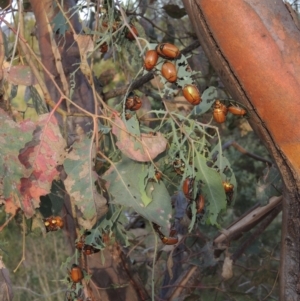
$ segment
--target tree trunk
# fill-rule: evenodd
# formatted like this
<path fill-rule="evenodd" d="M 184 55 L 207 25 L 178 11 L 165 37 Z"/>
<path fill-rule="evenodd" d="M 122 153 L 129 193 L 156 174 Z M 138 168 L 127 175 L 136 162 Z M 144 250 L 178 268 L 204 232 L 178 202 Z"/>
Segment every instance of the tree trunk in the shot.
<path fill-rule="evenodd" d="M 281 288 L 280 300 L 300 300 L 300 212 L 299 208 L 300 132 L 300 103 L 298 99 L 300 94 L 300 59 L 299 55 L 300 43 L 300 33 L 288 9 L 282 1 L 232 0 L 227 1 L 219 0 L 183 0 L 184 4 L 202 46 L 215 69 L 221 77 L 223 83 L 235 100 L 245 105 L 248 111 L 250 124 L 265 144 L 281 172 L 285 186 L 283 211 L 280 284 Z"/>

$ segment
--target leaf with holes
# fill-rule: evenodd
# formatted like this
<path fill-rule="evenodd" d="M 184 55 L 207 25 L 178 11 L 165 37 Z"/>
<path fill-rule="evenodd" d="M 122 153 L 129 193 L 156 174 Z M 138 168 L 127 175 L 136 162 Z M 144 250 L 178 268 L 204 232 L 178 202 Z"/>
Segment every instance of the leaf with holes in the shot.
<path fill-rule="evenodd" d="M 0 151 L 0 201 L 3 197 L 6 212 L 14 214 L 19 207 L 20 209 L 21 195 L 19 190 L 20 184 L 20 180 L 24 175 L 29 174 L 24 166 L 20 162 L 18 158 L 20 149 L 23 148 L 26 143 L 32 139 L 32 133 L 36 125 L 31 121 L 25 121 L 19 124 L 14 121 L 0 108 L 0 142 L 1 146 Z"/>
<path fill-rule="evenodd" d="M 115 168 L 111 167 L 105 174 L 103 178 L 107 181 L 108 190 L 113 195 L 113 202 L 124 206 L 133 208 L 138 213 L 147 219 L 161 226 L 165 229 L 169 228 L 169 220 L 171 217 L 171 213 L 172 209 L 169 194 L 163 182 L 158 183 L 149 181 L 148 182 L 145 190 L 144 185 L 140 186 L 140 179 L 144 180 L 148 166 L 140 163 L 135 162 L 124 157 L 123 160 L 115 165 Z M 147 194 L 147 202 L 150 197 L 151 201 L 146 207 L 142 199 Z"/>
<path fill-rule="evenodd" d="M 200 186 L 201 192 L 205 199 L 205 208 L 206 212 L 207 220 L 211 225 L 217 225 L 217 218 L 219 213 L 226 208 L 226 196 L 223 188 L 221 176 L 217 171 L 212 168 L 208 167 L 206 158 L 197 152 L 195 155 L 193 162 L 197 172 L 195 173 L 196 181 L 200 181 Z"/>
<path fill-rule="evenodd" d="M 31 175 L 26 176 L 21 179 L 20 191 L 23 197 L 23 209 L 27 217 L 31 217 L 34 213 L 34 209 L 39 206 L 40 200 L 40 196 L 48 194 L 51 189 L 52 181 L 58 177 L 59 173 L 57 170 L 57 166 L 62 164 L 65 154 L 66 143 L 61 134 L 56 118 L 49 114 L 39 115 L 38 126 L 33 133 L 33 138 L 30 142 L 26 143 L 25 147 L 20 151 L 19 158 L 20 161 Z"/>
<path fill-rule="evenodd" d="M 98 193 L 95 183 L 99 177 L 93 169 L 94 165 L 92 155 L 94 153 L 91 139 L 84 137 L 81 142 L 76 142 L 72 145 L 72 149 L 68 154 L 63 164 L 66 172 L 68 176 L 64 182 L 66 189 L 70 195 L 75 201 L 75 203 L 81 212 L 82 212 L 85 219 L 93 222 L 104 213 L 107 208 L 106 205 L 106 200 L 102 195 Z"/>

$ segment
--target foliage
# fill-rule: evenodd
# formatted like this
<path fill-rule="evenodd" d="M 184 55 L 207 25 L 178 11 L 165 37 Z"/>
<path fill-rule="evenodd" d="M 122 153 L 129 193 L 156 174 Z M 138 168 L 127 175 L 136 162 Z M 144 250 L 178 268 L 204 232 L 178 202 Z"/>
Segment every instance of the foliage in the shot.
<path fill-rule="evenodd" d="M 83 123 L 91 132 L 79 126 L 74 129 L 65 120 L 78 117 L 74 114 L 54 117 L 53 112 L 46 113 L 47 107 L 39 93 L 44 93 L 43 88 L 34 88 L 36 81 L 28 62 L 13 67 L 5 80 L 11 85 L 27 85 L 32 97 L 24 96 L 25 105 L 30 106 L 28 99 L 32 98 L 32 106 L 39 117 L 35 122 L 27 120 L 18 122 L 1 110 L 0 123 L 4 125 L 0 129 L 0 201 L 5 207 L 5 212 L 14 216 L 21 210 L 30 219 L 38 222 L 44 232 L 42 216 L 58 215 L 66 195 L 70 196 L 70 209 L 66 210 L 78 224 L 77 233 L 83 235 L 89 230 L 85 243 L 98 250 L 104 248 L 106 234 L 133 248 L 131 259 L 135 259 L 152 248 L 155 243 L 153 224 L 161 228 L 163 238 L 182 222 L 182 231 L 177 230 L 179 239 L 179 247 L 186 248 L 182 260 L 182 268 L 185 273 L 190 265 L 199 267 L 203 272 L 196 278 L 193 292 L 184 299 L 207 300 L 213 290 L 216 300 L 224 300 L 224 296 L 241 300 L 243 296 L 261 298 L 271 290 L 275 273 L 263 274 L 270 267 L 275 270 L 279 267 L 274 259 L 278 254 L 276 242 L 270 240 L 270 236 L 279 231 L 276 226 L 263 236 L 241 260 L 240 266 L 234 267 L 234 277 L 227 283 L 215 272 L 222 269 L 222 262 L 214 258 L 213 238 L 219 229 L 225 227 L 249 207 L 244 201 L 254 204 L 256 183 L 263 171 L 264 164 L 249 160 L 231 148 L 223 150 L 222 143 L 225 139 L 239 141 L 250 151 L 266 158 L 266 152 L 249 131 L 241 138 L 242 124 L 247 124 L 247 119 L 228 115 L 225 124 L 219 125 L 212 119 L 215 99 L 222 99 L 225 105 L 239 105 L 230 98 L 221 83 L 215 81 L 215 73 L 203 64 L 196 73 L 193 69 L 192 57 L 181 54 L 178 59 L 172 60 L 177 70 L 177 81 L 172 84 L 160 73 L 166 58 L 160 57 L 152 72 L 144 70 L 142 56 L 149 50 L 156 49 L 158 43 L 149 42 L 151 29 L 142 26 L 141 19 L 127 17 L 124 7 L 110 7 L 111 3 L 107 2 L 99 15 L 87 21 L 81 33 L 72 32 L 81 54 L 80 66 L 66 79 L 60 74 L 60 80 L 50 84 L 70 85 L 69 89 L 61 88 L 59 104 L 66 100 L 69 106 L 74 105 L 81 83 L 74 78 L 76 74 L 82 73 L 101 109 L 101 114 L 90 112 L 85 106 L 74 112 L 89 120 Z M 156 280 L 157 295 L 167 274 L 172 274 L 176 263 L 173 252 L 164 248 L 165 252 L 157 261 Z M 51 34 L 56 34 L 55 40 L 60 46 L 60 38 L 73 30 L 70 20 L 57 2 L 58 12 L 52 20 Z M 28 260 L 36 261 L 36 254 L 46 254 L 48 249 L 54 252 L 57 267 L 65 260 L 66 252 L 59 251 L 62 246 L 51 246 L 41 243 L 42 247 L 38 249 L 34 243 L 26 246 Z M 160 7 L 172 18 L 168 22 L 176 24 L 178 41 L 184 30 L 178 24 L 189 25 L 183 9 L 176 5 L 165 4 Z M 279 179 L 276 169 L 264 172 L 271 176 L 260 180 L 259 200 L 266 203 L 270 196 L 279 193 L 270 187 Z M 201 87 L 201 103 L 193 107 L 182 95 L 182 90 L 188 83 Z M 152 285 L 151 275 L 147 272 L 146 263 L 156 255 L 150 252 L 135 267 L 145 280 L 148 291 Z M 49 268 L 46 257 L 43 268 L 50 272 L 43 274 L 44 286 L 48 286 L 46 278 L 62 279 L 68 277 L 66 269 L 61 273 Z M 141 111 L 126 110 L 126 100 L 132 93 L 143 101 Z M 145 228 L 138 233 L 130 229 L 131 217 L 137 215 L 144 217 Z M 155 73 L 156 83 L 146 83 L 131 91 L 133 81 Z M 184 180 L 189 177 L 194 179 L 191 189 L 192 198 L 188 201 L 182 193 Z M 124 93 L 105 99 L 106 94 L 128 82 Z M 96 80 L 92 74 L 97 74 L 106 87 L 100 93 L 95 87 Z M 105 83 L 101 63 L 110 67 L 111 78 Z M 224 192 L 223 181 L 229 181 L 234 187 L 233 195 Z M 205 209 L 199 212 L 197 203 L 200 195 L 205 199 Z M 77 250 L 73 257 L 68 258 L 63 266 L 69 266 L 71 261 L 79 261 Z M 88 16 L 96 15 L 92 6 L 81 10 Z M 254 294 L 250 284 L 246 292 L 238 289 L 250 281 L 256 289 Z M 234 243 L 225 250 L 227 255 L 239 247 L 239 243 Z M 33 290 L 42 289 L 34 282 L 43 282 L 32 275 Z M 137 32 L 132 42 L 127 36 L 133 26 Z M 163 22 L 159 16 L 147 9 L 148 16 Z M 205 63 L 202 51 L 198 49 L 195 55 Z M 105 42 L 110 50 L 106 53 L 99 54 Z M 71 145 L 65 142 L 70 135 L 76 137 Z M 175 195 L 182 208 L 170 201 Z M 47 240 L 54 238 L 57 233 L 47 233 Z M 81 6 L 73 9 L 73 14 L 78 14 Z M 44 68 L 41 62 L 35 57 L 35 63 Z M 6 228 L 2 235 L 8 240 Z M 49 295 L 49 288 L 42 293 Z M 11 93 L 10 101 L 16 96 Z M 56 291 L 61 286 L 56 283 Z M 94 27 L 87 25 L 94 22 Z"/>

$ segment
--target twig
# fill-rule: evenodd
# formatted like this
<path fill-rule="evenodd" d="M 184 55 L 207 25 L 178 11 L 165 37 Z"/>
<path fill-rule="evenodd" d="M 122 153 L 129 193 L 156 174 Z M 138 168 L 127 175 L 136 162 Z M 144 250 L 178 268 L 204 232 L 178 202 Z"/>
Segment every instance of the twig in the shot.
<path fill-rule="evenodd" d="M 270 213 L 271 209 L 272 210 L 279 205 L 282 201 L 282 196 L 278 197 L 272 197 L 267 205 L 262 207 L 259 207 L 253 210 L 243 218 L 238 221 L 224 231 L 225 232 L 221 234 L 216 238 L 214 239 L 214 243 L 216 246 L 220 244 L 225 241 L 231 241 L 233 238 L 238 236 L 245 231 L 246 231 L 252 228 Z"/>
<path fill-rule="evenodd" d="M 25 262 L 25 243 L 26 229 L 26 225 L 25 216 L 23 213 L 22 217 L 23 217 L 22 223 L 23 227 L 22 240 L 23 241 L 22 248 L 22 257 L 20 261 L 17 266 L 13 271 L 15 273 L 18 269 L 22 263 L 24 260 Z"/>
<path fill-rule="evenodd" d="M 198 267 L 196 266 L 192 266 L 182 278 L 179 285 L 174 285 L 176 288 L 173 292 L 171 296 L 168 299 L 168 301 L 170 301 L 177 300 L 177 299 L 180 295 L 185 288 L 186 290 L 186 285 L 187 283 L 194 274 L 196 271 Z"/>
<path fill-rule="evenodd" d="M 267 159 L 264 158 L 248 151 L 245 149 L 240 145 L 237 142 L 233 141 L 229 141 L 223 145 L 222 148 L 224 150 L 232 146 L 236 149 L 241 153 L 259 161 L 267 163 L 270 167 L 271 165 L 272 167 L 273 163 L 271 160 Z"/>
<path fill-rule="evenodd" d="M 235 251 L 235 253 L 231 256 L 231 260 L 232 259 L 234 263 L 244 252 L 256 239 L 256 238 L 260 236 L 263 231 L 264 233 L 264 231 L 274 219 L 281 211 L 282 209 L 282 205 L 281 203 L 271 211 L 269 213 L 260 224 L 259 226 L 249 238 L 241 245 L 239 249 Z"/>

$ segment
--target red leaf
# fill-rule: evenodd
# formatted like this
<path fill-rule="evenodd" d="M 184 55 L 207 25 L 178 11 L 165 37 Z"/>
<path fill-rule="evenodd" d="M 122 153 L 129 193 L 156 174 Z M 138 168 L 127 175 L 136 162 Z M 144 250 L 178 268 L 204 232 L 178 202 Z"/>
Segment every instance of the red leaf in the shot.
<path fill-rule="evenodd" d="M 32 217 L 35 208 L 39 206 L 40 196 L 48 194 L 50 190 L 52 181 L 60 174 L 55 167 L 62 164 L 64 159 L 66 143 L 61 134 L 56 120 L 54 116 L 49 117 L 49 114 L 45 114 L 40 116 L 37 129 L 33 132 L 33 140 L 27 143 L 24 148 L 20 151 L 19 160 L 27 169 L 30 169 L 31 173 L 28 178 L 22 178 L 19 190 L 22 196 L 22 208 L 27 217 Z"/>

